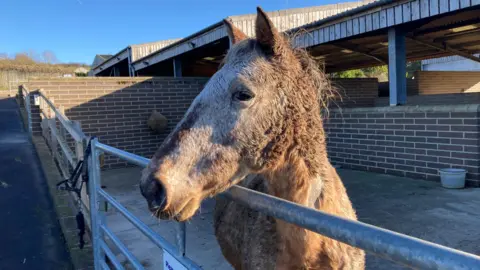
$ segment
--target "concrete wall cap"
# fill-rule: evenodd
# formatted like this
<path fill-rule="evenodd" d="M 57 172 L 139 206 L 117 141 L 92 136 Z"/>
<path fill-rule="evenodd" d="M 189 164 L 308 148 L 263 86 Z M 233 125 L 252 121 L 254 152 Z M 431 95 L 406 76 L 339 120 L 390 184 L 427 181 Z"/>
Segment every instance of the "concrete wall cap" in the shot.
<path fill-rule="evenodd" d="M 420 106 L 422 105 L 412 106 L 394 106 L 378 107 L 356 108 L 331 108 L 328 112 L 343 113 L 378 113 L 401 112 L 480 112 L 480 104 L 462 104 L 460 105 L 428 105 Z"/>

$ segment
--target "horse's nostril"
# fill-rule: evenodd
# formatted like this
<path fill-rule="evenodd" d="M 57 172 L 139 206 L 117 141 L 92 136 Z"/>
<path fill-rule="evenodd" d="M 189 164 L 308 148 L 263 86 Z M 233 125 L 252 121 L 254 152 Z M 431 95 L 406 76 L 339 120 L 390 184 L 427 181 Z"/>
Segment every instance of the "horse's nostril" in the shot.
<path fill-rule="evenodd" d="M 155 178 L 151 178 L 146 181 L 140 184 L 141 194 L 144 196 L 148 203 L 149 208 L 153 211 L 153 210 L 157 211 L 158 210 L 163 211 L 166 205 L 166 194 L 164 186 Z"/>
<path fill-rule="evenodd" d="M 166 194 L 165 189 L 163 185 L 157 181 L 155 181 L 155 192 L 153 197 L 151 201 L 150 202 L 150 207 L 156 209 L 163 210 L 166 204 Z"/>

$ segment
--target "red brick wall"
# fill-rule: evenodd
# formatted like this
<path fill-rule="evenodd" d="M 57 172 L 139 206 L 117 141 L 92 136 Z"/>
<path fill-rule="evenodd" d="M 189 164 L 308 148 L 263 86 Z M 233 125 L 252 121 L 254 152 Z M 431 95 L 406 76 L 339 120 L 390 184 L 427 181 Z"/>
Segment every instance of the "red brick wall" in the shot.
<path fill-rule="evenodd" d="M 332 85 L 338 89 L 338 92 L 342 97 L 335 100 L 336 104 L 341 107 L 373 107 L 375 103 L 375 100 L 378 96 L 379 86 L 378 79 L 374 78 L 356 78 L 352 79 L 332 79 Z M 335 107 L 335 104 L 332 105 Z"/>
<path fill-rule="evenodd" d="M 206 78 L 163 78 L 138 77 L 134 78 L 79 78 L 45 79 L 31 80 L 26 86 L 31 90 L 42 88 L 46 96 L 52 99 L 57 107 L 64 106 L 66 115 L 72 120 L 80 121 L 84 132 L 89 135 L 97 136 L 101 142 L 145 157 L 151 157 L 163 140 L 182 117 L 192 101 L 201 90 L 206 82 Z M 156 135 L 150 130 L 145 123 L 153 110 L 157 110 L 168 118 L 168 126 L 164 133 Z M 126 163 L 108 155 L 105 161 L 106 168 L 124 166 Z M 40 134 L 39 115 L 35 113 L 33 129 L 36 134 Z"/>
<path fill-rule="evenodd" d="M 346 168 L 362 170 L 430 180 L 439 181 L 438 169 L 453 167 L 465 168 L 467 172 L 468 186 L 480 186 L 480 152 L 479 143 L 480 105 L 450 105 L 448 106 L 433 106 L 365 108 L 358 108 L 338 110 L 332 110 L 325 124 L 328 137 L 328 151 L 331 161 Z"/>

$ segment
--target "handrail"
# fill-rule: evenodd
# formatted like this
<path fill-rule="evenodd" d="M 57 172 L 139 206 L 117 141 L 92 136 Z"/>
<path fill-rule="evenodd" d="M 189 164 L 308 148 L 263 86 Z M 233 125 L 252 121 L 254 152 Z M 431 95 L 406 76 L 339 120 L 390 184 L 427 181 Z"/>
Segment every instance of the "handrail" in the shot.
<path fill-rule="evenodd" d="M 27 117 L 27 127 L 30 137 L 32 134 L 32 125 L 31 108 L 30 93 L 27 88 L 23 85 L 20 86 L 21 89 L 23 101 L 23 104 L 26 111 Z"/>
<path fill-rule="evenodd" d="M 88 137 L 81 130 L 77 130 L 72 124 L 72 123 L 68 118 L 67 116 L 66 116 L 57 109 L 54 105 L 43 93 L 39 91 L 39 92 L 35 94 L 38 94 L 54 112 L 57 118 L 63 126 L 73 138 L 77 141 L 81 141 Z"/>
<path fill-rule="evenodd" d="M 26 96 L 30 93 L 27 88 L 28 87 L 26 87 L 24 85 L 20 86 L 20 87 L 22 91 L 22 96 L 25 91 L 26 93 L 26 95 L 24 96 Z"/>
<path fill-rule="evenodd" d="M 52 125 L 50 125 L 51 132 L 54 134 L 60 147 L 66 158 L 72 167 L 75 167 L 75 161 L 72 152 L 66 142 L 58 136 L 56 129 L 56 127 Z"/>
<path fill-rule="evenodd" d="M 379 256 L 394 262 L 423 269 L 480 269 L 480 257 L 461 251 L 381 228 L 361 222 L 340 217 L 300 205 L 292 202 L 238 186 L 233 186 L 221 195 L 243 205 L 266 214 L 342 242 L 365 250 L 374 253 Z M 144 167 L 148 165 L 149 159 L 97 142 L 93 146 L 110 154 L 115 155 L 125 160 Z M 118 204 L 114 206 L 126 217 L 136 219 L 133 215 L 129 217 L 125 215 L 126 210 L 117 202 L 103 190 L 99 189 L 98 193 L 111 203 Z"/>

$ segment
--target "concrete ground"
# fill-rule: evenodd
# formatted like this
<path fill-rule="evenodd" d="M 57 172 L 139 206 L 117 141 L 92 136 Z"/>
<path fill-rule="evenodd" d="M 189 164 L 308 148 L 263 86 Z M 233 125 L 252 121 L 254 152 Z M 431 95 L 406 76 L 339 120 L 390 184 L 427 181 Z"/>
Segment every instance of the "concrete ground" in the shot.
<path fill-rule="evenodd" d="M 16 269 L 72 269 L 70 258 L 55 210 L 48 192 L 46 180 L 30 138 L 23 127 L 18 107 L 13 98 L 0 99 L 0 221 L 0 270 Z"/>
<path fill-rule="evenodd" d="M 361 221 L 378 226 L 472 253 L 480 255 L 480 211 L 478 211 L 480 203 L 480 189 L 448 190 L 443 188 L 437 183 L 385 175 L 340 169 L 339 172 L 346 186 L 351 199 Z M 155 220 L 148 211 L 145 200 L 141 197 L 138 186 L 140 171 L 139 167 L 106 171 L 102 173 L 102 184 L 106 186 L 106 190 L 154 230 L 171 242 L 175 244 L 175 223 Z M 214 202 L 208 199 L 203 205 L 201 210 L 187 225 L 187 255 L 205 269 L 232 269 L 222 256 L 213 232 L 212 217 Z M 162 262 L 162 252 L 151 243 L 135 228 L 118 213 L 109 208 L 107 215 L 108 226 L 118 235 L 148 269 L 159 269 Z M 379 258 L 367 255 L 367 269 L 405 269 Z"/>

